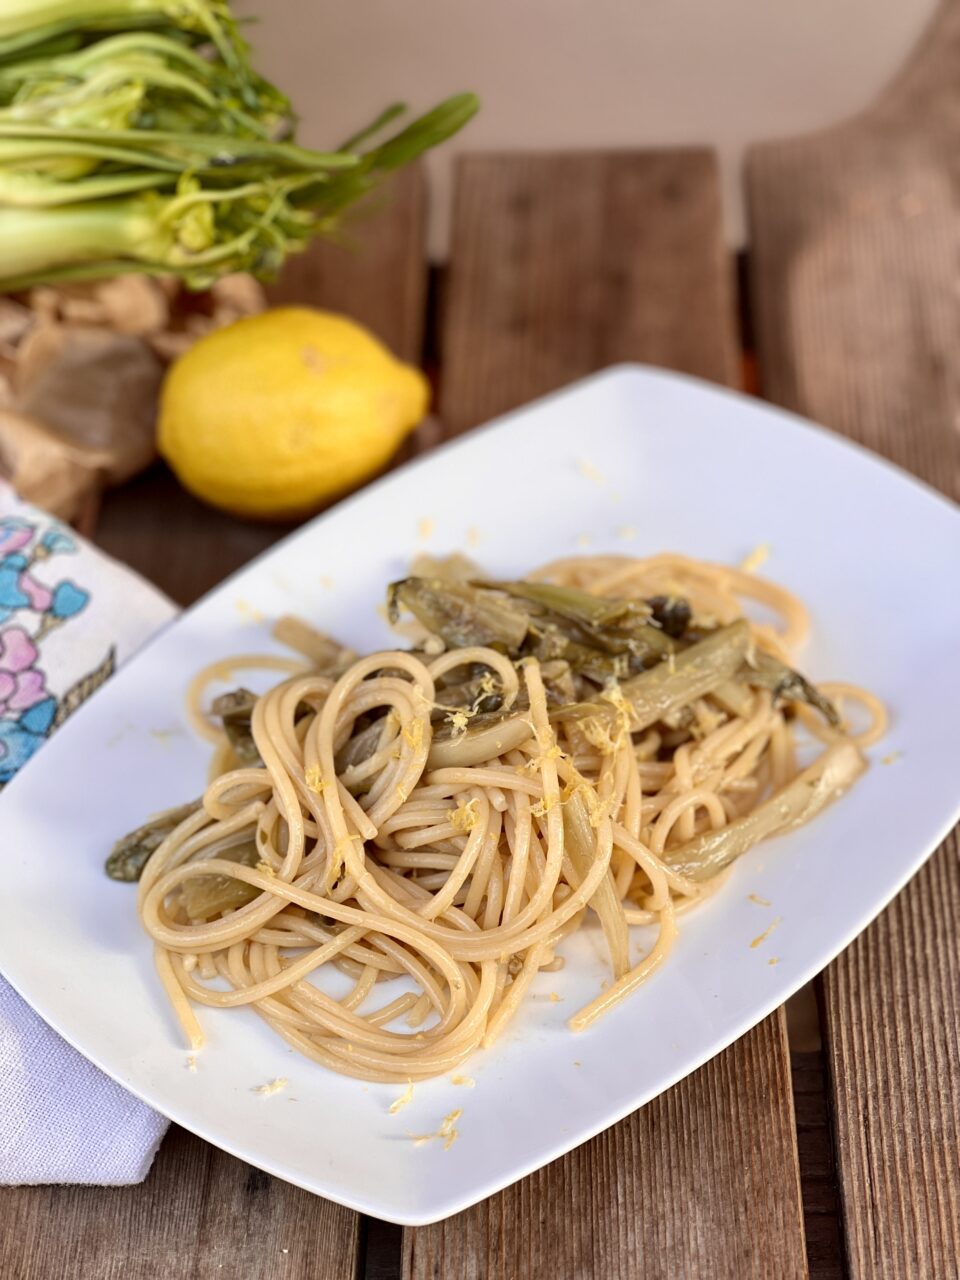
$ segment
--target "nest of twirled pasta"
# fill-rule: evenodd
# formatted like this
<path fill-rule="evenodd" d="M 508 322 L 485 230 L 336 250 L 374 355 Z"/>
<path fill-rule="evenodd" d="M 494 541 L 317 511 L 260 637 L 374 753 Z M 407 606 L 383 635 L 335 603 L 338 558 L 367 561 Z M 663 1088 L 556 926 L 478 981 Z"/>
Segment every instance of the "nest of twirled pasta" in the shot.
<path fill-rule="evenodd" d="M 611 971 L 610 984 L 569 1021 L 579 1031 L 639 986 L 665 960 L 676 933 L 676 917 L 718 886 L 726 867 L 756 842 L 809 822 L 866 767 L 861 750 L 884 732 L 884 707 L 871 695 L 848 685 L 813 685 L 789 665 L 808 623 L 802 605 L 787 592 L 744 571 L 662 554 L 645 560 L 609 556 L 564 560 L 517 582 L 483 582 L 471 566 L 436 569 L 392 585 L 388 603 L 394 620 L 413 615 L 412 647 L 360 657 L 300 621 L 283 619 L 276 632 L 304 658 L 227 658 L 199 675 L 190 693 L 199 729 L 217 743 L 212 780 L 200 801 L 158 816 L 115 846 L 107 867 L 119 879 L 140 879 L 139 911 L 155 946 L 159 974 L 193 1046 L 203 1041 L 193 1006 L 251 1007 L 298 1051 L 339 1072 L 371 1080 L 414 1081 L 446 1072 L 495 1038 L 519 1009 L 537 973 L 563 965 L 563 939 L 592 919 L 603 933 Z M 287 677 L 261 697 L 237 688 L 206 705 L 208 686 L 254 665 L 278 669 Z M 633 925 L 655 926 L 641 962 L 631 965 L 628 936 Z M 871 722 L 854 736 L 840 715 L 855 700 Z M 341 972 L 337 996 L 315 980 L 332 967 Z M 770 619 L 747 621 L 745 603 Z"/>

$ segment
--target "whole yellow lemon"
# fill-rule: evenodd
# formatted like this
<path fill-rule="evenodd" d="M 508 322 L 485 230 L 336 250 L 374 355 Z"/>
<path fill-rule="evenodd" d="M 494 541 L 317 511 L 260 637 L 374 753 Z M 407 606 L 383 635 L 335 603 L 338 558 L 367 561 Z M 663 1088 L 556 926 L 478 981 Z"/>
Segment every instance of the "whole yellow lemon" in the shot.
<path fill-rule="evenodd" d="M 363 327 L 341 316 L 307 308 L 278 308 L 244 319 L 202 338 L 171 367 L 162 390 L 158 447 L 185 487 L 206 501 L 240 515 L 265 518 L 292 516 L 310 511 L 368 478 L 384 465 L 427 410 L 429 384 L 419 371 L 402 363 Z"/>

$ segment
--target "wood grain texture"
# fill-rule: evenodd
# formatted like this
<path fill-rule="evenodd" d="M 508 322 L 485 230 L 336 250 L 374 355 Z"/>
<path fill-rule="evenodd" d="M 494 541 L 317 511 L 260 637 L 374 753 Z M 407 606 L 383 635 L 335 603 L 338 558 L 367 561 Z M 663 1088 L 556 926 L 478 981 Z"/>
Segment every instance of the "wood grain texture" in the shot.
<path fill-rule="evenodd" d="M 782 1010 L 696 1073 L 626 1120 L 522 1182 L 441 1224 L 404 1231 L 404 1280 L 522 1280 L 551 1276 L 572 1280 L 618 1280 L 766 1276 L 780 1278 L 806 1275 L 793 1140 L 793 1112 Z"/>
<path fill-rule="evenodd" d="M 202 503 L 186 492 L 166 466 L 160 463 L 119 489 L 105 492 L 95 534 L 97 545 L 142 574 L 182 606 L 191 603 L 290 531 L 293 526 L 238 520 Z"/>
<path fill-rule="evenodd" d="M 960 497 L 960 316 L 957 287 L 960 210 L 957 198 L 957 157 L 960 152 L 960 2 L 948 0 L 910 63 L 880 100 L 861 115 L 820 135 L 757 147 L 748 160 L 747 181 L 753 249 L 754 314 L 764 394 L 871 447 L 954 497 Z M 957 1276 L 960 1246 L 960 859 L 954 835 L 891 906 L 823 975 L 823 1011 L 849 1265 L 857 1277 Z"/>
<path fill-rule="evenodd" d="M 38 1187 L 4 1189 L 1 1201 L 3 1226 L 0 1230 L 0 1275 L 6 1280 L 286 1280 L 355 1280 L 358 1216 L 272 1178 L 175 1127 L 167 1135 L 144 1186 L 127 1188 Z"/>
<path fill-rule="evenodd" d="M 951 0 L 936 27 L 909 68 L 874 108 L 838 127 L 814 136 L 758 146 L 749 154 L 746 175 L 750 222 L 754 320 L 763 394 L 873 448 L 946 492 L 960 493 L 960 361 L 960 315 L 956 277 L 960 230 L 957 189 L 960 125 L 960 0 Z"/>
<path fill-rule="evenodd" d="M 309 302 L 348 315 L 366 325 L 401 358 L 420 364 L 426 293 L 426 185 L 422 165 L 416 164 L 395 174 L 347 216 L 335 240 L 316 239 L 304 252 L 288 260 L 278 280 L 266 289 L 272 305 Z"/>
<path fill-rule="evenodd" d="M 855 1277 L 955 1277 L 960 1269 L 960 945 L 960 842 L 955 831 L 902 894 L 823 976 L 826 1046 L 830 1067 L 849 1259 Z"/>
<path fill-rule="evenodd" d="M 2 1191 L 0 1205 L 4 1223 L 22 1220 L 20 1232 L 2 1231 L 1 1253 L 0 1276 L 26 1280 L 82 1280 L 232 1277 L 241 1280 L 354 1277 L 358 1260 L 358 1217 L 230 1158 L 183 1131 L 174 1129 L 164 1142 L 150 1178 L 142 1189 L 37 1188 Z M 274 298 L 329 307 L 359 319 L 402 354 L 416 360 L 420 349 L 426 279 L 422 174 L 416 170 L 391 184 L 375 213 L 345 233 L 345 245 L 319 245 L 291 263 L 275 290 Z M 180 604 L 189 604 L 289 531 L 290 526 L 242 522 L 205 506 L 186 493 L 160 463 L 132 483 L 104 495 L 96 530 L 98 545 L 144 574 Z M 418 434 L 417 441 L 436 433 L 432 420 Z"/>
<path fill-rule="evenodd" d="M 727 255 L 720 253 L 720 211 L 713 158 L 702 151 L 609 156 L 471 157 L 459 162 L 449 303 L 443 329 L 442 420 L 457 431 L 617 359 L 651 360 L 724 379 L 732 376 L 728 354 L 733 345 Z M 442 1224 L 404 1231 L 404 1280 L 524 1280 L 528 1277 L 800 1276 L 806 1273 L 790 1075 L 782 1010 L 680 1085 L 576 1151 L 482 1204 Z M 689 298 L 697 297 L 700 309 L 690 327 L 680 324 L 678 306 L 690 318 Z"/>
<path fill-rule="evenodd" d="M 731 266 L 722 233 L 720 197 L 715 157 L 707 150 L 653 152 L 467 155 L 457 162 L 453 231 L 442 345 L 441 419 L 453 434 L 604 366 L 624 360 L 640 360 L 728 383 L 734 382 L 736 365 Z"/>

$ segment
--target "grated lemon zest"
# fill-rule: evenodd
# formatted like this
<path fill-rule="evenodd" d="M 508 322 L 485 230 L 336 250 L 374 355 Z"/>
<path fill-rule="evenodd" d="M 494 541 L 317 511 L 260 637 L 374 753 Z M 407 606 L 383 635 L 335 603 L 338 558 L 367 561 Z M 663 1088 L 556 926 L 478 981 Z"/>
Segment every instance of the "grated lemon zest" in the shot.
<path fill-rule="evenodd" d="M 305 771 L 305 783 L 309 790 L 315 794 L 322 795 L 329 784 L 324 780 L 319 766 L 313 766 Z"/>
<path fill-rule="evenodd" d="M 530 811 L 532 816 L 537 817 L 542 817 L 548 814 L 556 805 L 559 801 L 559 797 L 555 796 L 549 799 L 543 798 L 532 805 Z"/>
<path fill-rule="evenodd" d="M 605 477 L 595 465 L 584 459 L 580 459 L 577 463 L 577 469 L 582 476 L 596 484 L 602 486 L 606 483 Z"/>
<path fill-rule="evenodd" d="M 769 544 L 761 543 L 743 559 L 739 566 L 741 572 L 751 574 L 757 572 L 769 558 L 770 552 Z"/>
<path fill-rule="evenodd" d="M 755 949 L 761 945 L 770 935 L 774 931 L 781 921 L 779 917 L 768 926 L 766 930 L 755 938 L 750 943 L 750 948 Z"/>
<path fill-rule="evenodd" d="M 444 1151 L 449 1150 L 459 1135 L 456 1127 L 456 1123 L 462 1115 L 462 1108 L 457 1108 L 445 1116 L 437 1132 L 417 1135 L 408 1133 L 408 1137 L 412 1140 L 415 1147 L 419 1147 L 435 1139 L 444 1139 Z"/>
<path fill-rule="evenodd" d="M 466 732 L 469 724 L 470 716 L 470 712 L 466 709 L 457 709 L 447 713 L 446 718 L 447 723 L 451 726 L 454 736 L 459 736 Z"/>
<path fill-rule="evenodd" d="M 252 1091 L 266 1098 L 274 1095 L 282 1091 L 287 1087 L 288 1081 L 287 1077 L 277 1077 L 271 1081 L 256 1087 Z"/>
<path fill-rule="evenodd" d="M 405 1106 L 413 1100 L 414 1092 L 414 1086 L 412 1081 L 409 1081 L 406 1090 L 389 1106 L 389 1114 L 396 1114 Z"/>
<path fill-rule="evenodd" d="M 462 802 L 450 815 L 450 821 L 456 830 L 467 833 L 473 829 L 479 820 L 479 799 L 475 797 L 467 801 Z"/>
<path fill-rule="evenodd" d="M 534 773 L 540 770 L 544 764 L 550 761 L 565 759 L 565 754 L 558 744 L 554 743 L 542 753 L 529 759 L 521 768 L 521 772 L 528 773 Z"/>
<path fill-rule="evenodd" d="M 617 750 L 617 743 L 611 735 L 609 729 L 598 719 L 594 717 L 585 718 L 578 727 L 588 743 L 598 749 L 602 755 L 611 755 Z"/>
<path fill-rule="evenodd" d="M 485 671 L 481 677 L 478 684 L 478 690 L 484 696 L 488 696 L 496 691 L 496 683 L 491 671 Z"/>

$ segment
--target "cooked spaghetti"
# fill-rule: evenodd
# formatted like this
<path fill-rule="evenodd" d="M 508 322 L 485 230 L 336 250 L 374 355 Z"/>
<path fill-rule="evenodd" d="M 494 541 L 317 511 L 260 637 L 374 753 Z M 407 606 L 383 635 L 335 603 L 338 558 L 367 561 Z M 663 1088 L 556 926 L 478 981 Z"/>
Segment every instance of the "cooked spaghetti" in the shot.
<path fill-rule="evenodd" d="M 305 659 L 245 658 L 218 664 L 197 678 L 191 692 L 199 728 L 217 744 L 213 777 L 201 801 L 164 815 L 118 844 L 110 860 L 113 875 L 140 879 L 138 911 L 155 947 L 159 975 L 193 1048 L 203 1041 L 194 1006 L 251 1007 L 297 1050 L 333 1070 L 368 1080 L 410 1082 L 448 1072 L 498 1036 L 516 1014 L 538 973 L 563 966 L 563 939 L 593 918 L 602 930 L 613 980 L 569 1021 L 579 1031 L 637 988 L 668 956 L 681 914 L 718 886 L 725 868 L 755 842 L 806 823 L 855 780 L 866 765 L 861 750 L 882 735 L 886 714 L 876 698 L 849 685 L 814 687 L 787 664 L 808 627 L 805 610 L 791 594 L 748 573 L 665 554 L 644 560 L 610 556 L 560 560 L 521 582 L 486 584 L 421 576 L 393 585 L 391 603 L 417 619 L 416 648 L 358 657 L 301 623 L 286 619 L 279 632 Z M 266 664 L 287 676 L 262 697 L 238 690 L 204 708 L 207 687 L 240 668 Z M 652 925 L 653 942 L 638 965 L 629 958 L 630 927 Z M 871 724 L 856 735 L 844 725 L 830 695 L 844 708 L 858 702 Z M 341 973 L 339 998 L 310 980 L 333 967 Z M 769 620 L 746 621 L 744 604 L 765 609 Z"/>

